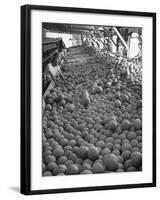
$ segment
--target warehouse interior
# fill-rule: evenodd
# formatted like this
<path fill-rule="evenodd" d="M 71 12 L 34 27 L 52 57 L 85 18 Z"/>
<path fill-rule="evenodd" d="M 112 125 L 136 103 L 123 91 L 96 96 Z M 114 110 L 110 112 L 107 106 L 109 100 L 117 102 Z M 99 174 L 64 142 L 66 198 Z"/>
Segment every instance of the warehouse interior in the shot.
<path fill-rule="evenodd" d="M 43 133 L 42 142 L 43 146 L 42 157 L 42 172 L 43 176 L 86 174 L 117 172 L 127 172 L 142 171 L 142 46 L 142 28 L 138 27 L 129 27 L 90 25 L 72 24 L 42 23 L 42 77 L 43 87 L 42 91 L 43 99 L 43 112 L 42 121 Z"/>

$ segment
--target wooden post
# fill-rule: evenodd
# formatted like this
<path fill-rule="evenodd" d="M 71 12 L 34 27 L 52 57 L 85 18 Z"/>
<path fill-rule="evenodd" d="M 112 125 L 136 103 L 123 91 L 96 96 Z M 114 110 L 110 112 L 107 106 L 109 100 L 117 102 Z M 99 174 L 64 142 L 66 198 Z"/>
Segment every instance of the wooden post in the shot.
<path fill-rule="evenodd" d="M 127 57 L 129 57 L 130 53 L 130 41 L 131 37 L 132 36 L 128 35 L 128 44 Z"/>
<path fill-rule="evenodd" d="M 128 45 L 127 44 L 119 32 L 116 27 L 113 27 L 113 29 L 119 38 L 125 48 L 128 50 Z"/>

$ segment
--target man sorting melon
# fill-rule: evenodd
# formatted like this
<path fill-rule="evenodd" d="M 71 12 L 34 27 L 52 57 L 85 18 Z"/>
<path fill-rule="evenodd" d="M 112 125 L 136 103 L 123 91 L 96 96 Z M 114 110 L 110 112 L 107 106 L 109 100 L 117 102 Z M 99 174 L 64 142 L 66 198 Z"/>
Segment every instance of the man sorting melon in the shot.
<path fill-rule="evenodd" d="M 50 61 L 46 67 L 45 72 L 46 75 L 50 75 L 51 78 L 54 83 L 56 84 L 56 78 L 59 77 L 63 79 L 64 82 L 64 77 L 61 70 L 62 64 L 66 61 L 65 58 L 66 53 L 65 48 L 65 46 L 63 45 L 59 48 L 59 52 L 57 49 L 54 53 L 53 56 L 52 56 Z"/>

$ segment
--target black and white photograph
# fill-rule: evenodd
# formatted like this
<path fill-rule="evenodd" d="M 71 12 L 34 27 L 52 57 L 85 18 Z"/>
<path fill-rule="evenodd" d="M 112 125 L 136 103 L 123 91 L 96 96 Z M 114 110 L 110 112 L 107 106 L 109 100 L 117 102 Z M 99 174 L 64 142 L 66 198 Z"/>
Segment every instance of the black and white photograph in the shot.
<path fill-rule="evenodd" d="M 37 194 L 102 190 L 147 187 L 154 187 L 156 183 L 156 107 L 155 99 L 156 87 L 156 56 L 155 13 L 77 8 L 44 6 L 28 5 L 22 7 L 21 15 L 21 46 L 22 50 L 21 55 L 21 118 L 21 193 L 26 194 Z"/>
<path fill-rule="evenodd" d="M 42 23 L 42 47 L 43 57 L 42 61 L 43 109 L 42 124 L 43 128 L 42 139 L 42 176 L 56 176 L 84 174 L 111 173 L 126 173 L 144 170 L 142 160 L 143 154 L 142 150 L 143 142 L 142 118 L 143 112 L 142 95 L 143 59 L 142 55 L 143 49 L 143 29 L 140 27 L 133 27 L 94 25 L 72 24 Z"/>

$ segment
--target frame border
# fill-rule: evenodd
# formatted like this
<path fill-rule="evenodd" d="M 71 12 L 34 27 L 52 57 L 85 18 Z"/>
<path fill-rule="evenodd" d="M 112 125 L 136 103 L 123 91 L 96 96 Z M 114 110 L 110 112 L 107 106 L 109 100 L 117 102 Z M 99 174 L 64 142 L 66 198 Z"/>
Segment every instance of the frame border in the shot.
<path fill-rule="evenodd" d="M 41 194 L 60 193 L 74 192 L 93 191 L 103 190 L 122 189 L 136 188 L 155 187 L 156 185 L 156 13 L 146 12 L 129 11 L 115 10 L 93 9 L 87 8 L 59 7 L 55 6 L 35 5 L 22 5 L 21 8 L 21 146 L 21 170 L 20 191 L 22 194 L 29 195 Z M 109 14 L 131 16 L 135 16 L 152 17 L 153 23 L 152 30 L 153 36 L 152 40 L 153 44 L 153 60 L 152 65 L 153 71 L 152 75 L 153 81 L 153 90 L 152 94 L 153 104 L 152 106 L 153 110 L 152 114 L 153 116 L 153 130 L 152 134 L 153 140 L 153 147 L 152 151 L 153 157 L 152 164 L 153 168 L 152 175 L 152 183 L 135 184 L 131 184 L 108 186 L 82 187 L 72 188 L 49 189 L 45 190 L 31 190 L 31 137 L 31 78 L 31 50 L 31 10 L 43 10 L 54 11 L 77 12 L 89 13 L 102 14 Z"/>

